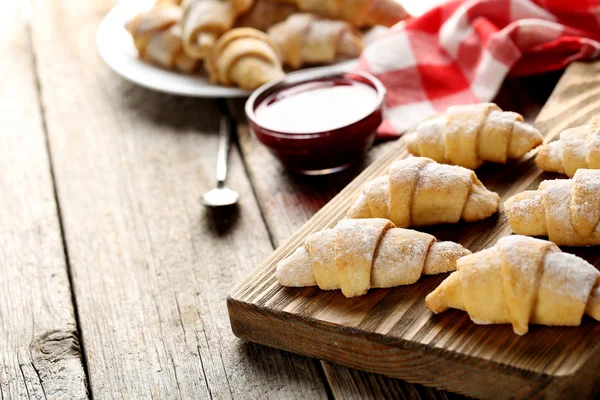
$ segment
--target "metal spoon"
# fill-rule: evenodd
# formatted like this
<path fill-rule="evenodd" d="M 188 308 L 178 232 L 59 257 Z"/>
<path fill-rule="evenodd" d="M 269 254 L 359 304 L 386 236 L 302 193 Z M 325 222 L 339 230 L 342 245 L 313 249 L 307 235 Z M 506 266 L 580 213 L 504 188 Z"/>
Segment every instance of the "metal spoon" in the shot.
<path fill-rule="evenodd" d="M 228 206 L 237 203 L 239 196 L 236 192 L 226 187 L 225 183 L 227 172 L 227 163 L 230 141 L 231 122 L 229 117 L 225 116 L 221 118 L 220 125 L 217 164 L 216 174 L 217 184 L 215 188 L 204 194 L 201 198 L 202 204 L 209 207 L 215 207 Z"/>

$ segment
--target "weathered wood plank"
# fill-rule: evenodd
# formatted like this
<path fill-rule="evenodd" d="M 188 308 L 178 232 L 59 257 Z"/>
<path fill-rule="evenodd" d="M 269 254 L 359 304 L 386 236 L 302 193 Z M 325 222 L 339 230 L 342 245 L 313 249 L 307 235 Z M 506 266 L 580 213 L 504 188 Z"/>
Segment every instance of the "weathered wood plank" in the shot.
<path fill-rule="evenodd" d="M 249 135 L 248 128 L 243 122 L 243 102 L 234 102 L 232 107 L 236 115 L 241 122 L 239 126 L 240 144 L 261 205 L 276 245 L 279 246 L 342 189 L 363 169 L 387 150 L 393 143 L 383 143 L 375 146 L 366 159 L 362 163 L 343 173 L 325 177 L 307 177 L 289 173 L 268 151 Z M 350 399 L 357 398 L 457 398 L 461 396 L 378 375 L 350 369 L 333 363 L 323 362 L 323 367 L 334 396 L 338 398 Z M 523 114 L 528 121 L 532 122 L 549 95 L 561 72 L 559 72 L 531 78 L 511 79 L 506 82 L 496 100 L 503 108 L 517 111 Z"/>
<path fill-rule="evenodd" d="M 0 399 L 24 398 L 83 399 L 87 397 L 85 372 L 82 364 L 73 305 L 53 188 L 52 178 L 45 143 L 45 135 L 39 106 L 32 60 L 28 39 L 28 30 L 20 16 L 16 2 L 2 3 L 0 15 L 0 53 L 2 57 L 0 64 L 0 74 L 3 78 L 0 100 L 0 125 L 2 129 L 0 144 L 0 386 Z"/>
<path fill-rule="evenodd" d="M 326 396 L 317 361 L 239 341 L 233 337 L 228 321 L 225 301 L 228 290 L 273 249 L 237 152 L 230 154 L 230 186 L 241 193 L 241 206 L 218 213 L 208 211 L 199 204 L 199 196 L 214 185 L 217 139 L 218 111 L 214 102 L 174 97 L 137 88 L 117 77 L 103 65 L 95 53 L 94 38 L 97 23 L 115 1 L 35 1 L 34 39 L 58 191 L 90 375 L 91 392 L 96 399 L 107 398 L 322 398 Z"/>

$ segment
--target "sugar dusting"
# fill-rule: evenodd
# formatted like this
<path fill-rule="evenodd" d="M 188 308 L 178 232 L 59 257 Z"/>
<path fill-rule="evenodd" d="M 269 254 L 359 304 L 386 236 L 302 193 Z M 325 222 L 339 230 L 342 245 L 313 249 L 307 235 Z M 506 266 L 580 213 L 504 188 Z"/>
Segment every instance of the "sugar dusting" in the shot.
<path fill-rule="evenodd" d="M 525 219 L 530 216 L 535 209 L 541 209 L 543 206 L 542 196 L 538 192 L 532 197 L 523 198 L 512 202 L 509 207 L 505 207 L 505 212 L 510 219 L 515 219 L 521 221 Z"/>
<path fill-rule="evenodd" d="M 553 289 L 558 293 L 574 298 L 586 303 L 597 278 L 600 274 L 593 266 L 586 261 L 572 254 L 560 252 L 546 253 L 544 261 L 544 274 L 551 274 L 552 280 L 554 284 Z"/>

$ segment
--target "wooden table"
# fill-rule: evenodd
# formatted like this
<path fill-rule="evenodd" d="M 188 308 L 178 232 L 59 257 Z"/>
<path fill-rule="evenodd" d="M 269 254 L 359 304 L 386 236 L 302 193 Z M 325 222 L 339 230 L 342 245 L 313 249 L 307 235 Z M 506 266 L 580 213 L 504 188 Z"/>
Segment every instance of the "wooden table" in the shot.
<path fill-rule="evenodd" d="M 199 196 L 214 184 L 219 113 L 215 101 L 183 98 L 151 92 L 120 79 L 103 64 L 95 51 L 95 33 L 98 24 L 115 0 L 90 1 L 68 0 L 41 0 L 19 10 L 15 1 L 3 2 L 0 17 L 1 88 L 0 113 L 0 399 L 22 398 L 153 398 L 157 399 L 222 398 L 444 398 L 457 396 L 240 341 L 231 334 L 225 300 L 229 289 L 306 221 L 387 146 L 376 145 L 365 162 L 345 172 L 327 177 L 305 177 L 288 174 L 266 150 L 249 136 L 242 117 L 239 121 L 239 142 L 230 153 L 230 186 L 241 194 L 240 206 L 232 211 L 210 211 L 199 205 Z M 549 93 L 559 74 L 539 78 L 507 81 L 498 102 L 533 119 Z M 241 102 L 231 102 L 231 111 L 239 117 Z"/>

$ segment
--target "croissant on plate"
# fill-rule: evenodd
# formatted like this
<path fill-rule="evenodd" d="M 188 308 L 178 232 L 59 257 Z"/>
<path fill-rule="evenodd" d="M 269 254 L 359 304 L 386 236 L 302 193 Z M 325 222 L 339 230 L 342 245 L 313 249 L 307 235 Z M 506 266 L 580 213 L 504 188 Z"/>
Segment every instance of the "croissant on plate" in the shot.
<path fill-rule="evenodd" d="M 345 297 L 353 297 L 365 294 L 369 288 L 385 288 L 415 283 L 423 274 L 430 275 L 455 270 L 456 259 L 471 253 L 456 242 L 437 242 L 432 235 L 395 227 L 389 220 L 375 218 L 358 220 L 348 219 L 341 220 L 334 228 L 314 233 L 305 239 L 305 244 L 277 265 L 276 276 L 281 286 L 300 287 L 317 285 L 323 290 L 341 289 Z"/>
<path fill-rule="evenodd" d="M 336 19 L 340 19 L 348 22 L 357 27 L 382 25 L 389 27 L 410 16 L 402 6 L 396 0 L 273 0 L 276 1 L 295 4 L 302 11 L 313 13 L 329 18 Z"/>
<path fill-rule="evenodd" d="M 140 58 L 148 62 L 165 68 L 178 70 L 183 72 L 190 73 L 196 68 L 198 63 L 183 52 L 181 40 L 181 30 L 178 24 L 182 16 L 181 10 L 178 6 L 164 2 L 158 4 L 150 10 L 139 14 L 126 23 L 125 27 L 131 34 Z"/>
<path fill-rule="evenodd" d="M 524 236 L 514 235 L 500 239 L 494 247 L 460 258 L 457 262 L 457 269 L 426 297 L 426 306 L 436 314 L 451 308 L 463 310 L 468 313 L 472 321 L 478 324 L 512 324 L 515 333 L 521 335 L 528 332 L 530 324 L 576 326 L 580 324 L 584 313 L 600 321 L 600 274 L 594 267 L 584 260 L 571 254 L 561 252 L 554 243 Z"/>
<path fill-rule="evenodd" d="M 578 169 L 572 179 L 547 180 L 542 182 L 537 190 L 524 191 L 507 199 L 504 205 L 505 213 L 512 230 L 518 234 L 534 236 L 548 236 L 551 241 L 559 245 L 570 246 L 600 245 L 600 170 Z"/>
<path fill-rule="evenodd" d="M 254 0 L 183 0 L 182 5 L 184 12 L 181 24 L 183 37 L 182 36 L 184 50 L 188 56 L 194 59 L 204 59 L 208 54 L 211 48 L 219 37 L 233 27 L 236 18 L 241 14 L 249 10 Z"/>
<path fill-rule="evenodd" d="M 284 74 L 275 46 L 267 34 L 252 28 L 235 28 L 220 37 L 211 50 L 205 65 L 213 82 L 225 85 L 236 85 L 247 90 L 252 90 L 267 82 L 281 78 Z"/>
<path fill-rule="evenodd" d="M 264 31 L 276 24 L 287 19 L 291 15 L 298 12 L 298 8 L 292 4 L 269 1 L 270 0 L 255 0 L 253 6 L 245 13 L 239 16 L 235 22 L 235 27 L 249 27 Z"/>
<path fill-rule="evenodd" d="M 573 177 L 578 169 L 600 169 L 600 119 L 594 118 L 591 123 L 562 131 L 558 140 L 542 146 L 535 160 L 538 167 L 546 171 L 561 173 Z"/>
<path fill-rule="evenodd" d="M 418 125 L 415 132 L 405 135 L 405 141 L 408 149 L 412 154 L 431 158 L 439 162 L 457 165 L 476 170 L 485 161 L 500 163 L 506 163 L 507 159 L 519 158 L 532 149 L 542 143 L 543 138 L 539 131 L 523 121 L 523 117 L 517 113 L 502 111 L 497 105 L 490 103 L 452 106 L 447 109 L 445 115 L 425 121 Z"/>
<path fill-rule="evenodd" d="M 363 43 L 361 37 L 347 22 L 320 18 L 312 14 L 304 13 L 293 14 L 284 21 L 273 26 L 268 30 L 268 34 L 281 50 L 284 63 L 295 69 L 299 68 L 304 64 L 316 64 L 331 63 L 339 59 L 357 57 L 363 49 Z"/>
<path fill-rule="evenodd" d="M 446 223 L 457 223 L 460 219 L 470 222 L 476 221 L 489 217 L 497 211 L 499 203 L 499 195 L 485 188 L 473 171 L 460 167 L 437 163 L 430 159 L 422 157 L 410 157 L 391 164 L 387 175 L 373 180 L 366 184 L 358 198 L 347 213 L 348 218 L 389 218 L 397 227 L 421 226 Z"/>

